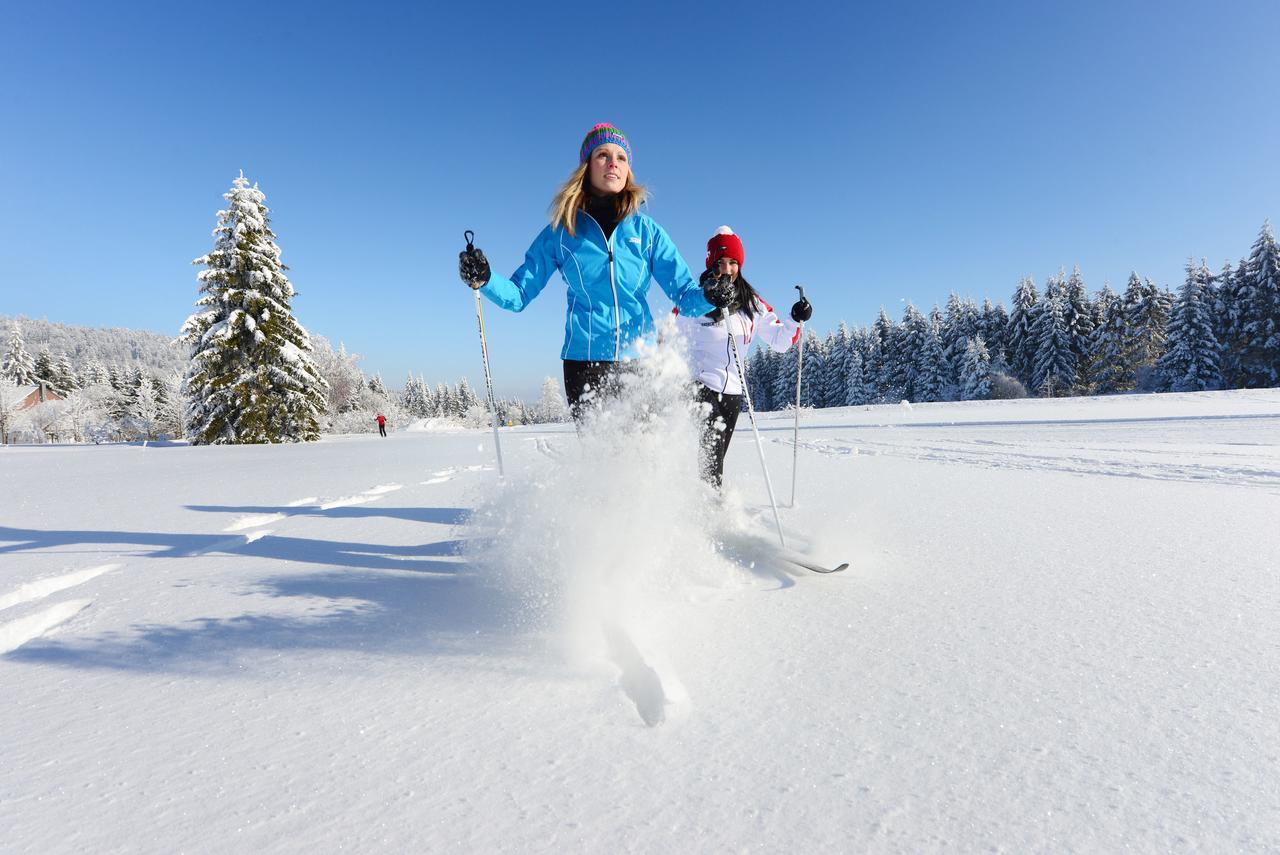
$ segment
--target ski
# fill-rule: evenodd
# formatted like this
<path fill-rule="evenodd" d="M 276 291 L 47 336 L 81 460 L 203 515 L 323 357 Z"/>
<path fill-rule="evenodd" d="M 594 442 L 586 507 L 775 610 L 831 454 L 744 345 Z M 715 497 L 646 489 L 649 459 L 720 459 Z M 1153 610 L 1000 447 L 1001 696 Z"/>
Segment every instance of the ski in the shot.
<path fill-rule="evenodd" d="M 850 563 L 845 562 L 833 567 L 824 566 L 808 560 L 807 558 L 787 553 L 779 553 L 778 557 L 786 561 L 795 565 L 819 574 L 828 574 L 840 572 L 848 568 Z"/>

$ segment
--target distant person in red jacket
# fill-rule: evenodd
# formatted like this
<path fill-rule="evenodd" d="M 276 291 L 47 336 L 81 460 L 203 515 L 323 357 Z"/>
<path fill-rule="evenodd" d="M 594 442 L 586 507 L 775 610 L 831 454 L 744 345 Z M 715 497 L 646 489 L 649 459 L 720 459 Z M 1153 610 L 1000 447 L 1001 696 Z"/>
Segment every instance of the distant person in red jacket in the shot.
<path fill-rule="evenodd" d="M 376 419 L 381 437 L 387 437 L 385 426 L 386 420 L 384 415 L 378 412 Z"/>

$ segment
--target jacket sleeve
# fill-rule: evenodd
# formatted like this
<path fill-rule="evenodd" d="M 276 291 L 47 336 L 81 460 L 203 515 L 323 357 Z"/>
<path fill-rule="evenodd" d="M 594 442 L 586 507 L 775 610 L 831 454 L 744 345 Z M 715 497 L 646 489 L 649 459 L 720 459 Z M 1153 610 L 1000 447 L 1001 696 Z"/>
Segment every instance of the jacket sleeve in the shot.
<path fill-rule="evenodd" d="M 788 316 L 779 317 L 771 306 L 761 298 L 757 297 L 762 312 L 756 315 L 755 320 L 756 326 L 755 335 L 759 336 L 764 343 L 774 351 L 783 352 L 789 349 L 799 338 L 800 326 Z"/>
<path fill-rule="evenodd" d="M 501 308 L 521 312 L 543 289 L 558 267 L 553 229 L 548 225 L 535 239 L 526 253 L 524 262 L 508 279 L 492 273 L 488 283 L 478 290 Z"/>
<path fill-rule="evenodd" d="M 650 258 L 652 276 L 684 316 L 699 317 L 715 308 L 704 298 L 702 289 L 666 232 L 655 221 L 653 241 Z"/>

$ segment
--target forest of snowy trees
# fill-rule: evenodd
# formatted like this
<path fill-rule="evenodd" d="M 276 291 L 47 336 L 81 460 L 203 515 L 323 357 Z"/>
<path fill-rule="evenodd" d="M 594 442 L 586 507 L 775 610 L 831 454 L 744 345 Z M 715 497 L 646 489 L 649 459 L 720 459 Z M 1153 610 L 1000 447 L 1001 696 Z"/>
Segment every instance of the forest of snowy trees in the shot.
<path fill-rule="evenodd" d="M 1029 277 L 1019 284 L 1012 297 L 1012 310 L 986 299 L 981 306 L 952 294 L 943 310 L 936 306 L 926 315 L 909 303 L 900 322 L 893 322 L 883 310 L 871 326 L 851 329 L 844 324 L 823 339 L 806 330 L 801 406 L 817 407 L 1018 397 L 1270 387 L 1280 384 L 1280 248 L 1267 222 L 1246 258 L 1215 273 L 1203 262 L 1187 261 L 1185 282 L 1175 294 L 1133 273 L 1119 295 L 1107 286 L 1091 297 L 1077 271 L 1050 276 L 1042 293 Z M 795 403 L 798 348 L 783 354 L 757 348 L 749 360 L 749 389 L 757 410 L 782 409 Z"/>
<path fill-rule="evenodd" d="M 199 259 L 200 299 L 177 340 L 129 330 L 91 330 L 36 320 L 0 319 L 0 438 L 5 442 L 87 442 L 186 439 L 196 443 L 304 441 L 329 433 L 372 431 L 376 414 L 384 414 L 394 428 L 427 418 L 475 427 L 489 424 L 488 406 L 464 378 L 451 386 L 409 374 L 401 390 L 388 389 L 380 376 L 365 376 L 358 356 L 306 332 L 291 315 L 292 286 L 284 272 L 261 191 L 241 176 L 225 196 L 230 206 L 219 214 L 213 251 Z M 806 330 L 801 405 L 814 408 L 885 403 L 1266 387 L 1280 385 L 1280 247 L 1266 222 L 1246 258 L 1215 273 L 1203 262 L 1187 261 L 1184 281 L 1176 294 L 1133 272 L 1120 294 L 1107 286 L 1090 296 L 1078 270 L 1049 277 L 1042 292 L 1029 277 L 1016 286 L 1009 309 L 986 298 L 981 305 L 955 295 L 926 315 L 910 303 L 897 323 L 882 310 L 871 326 L 851 328 L 844 323 L 822 338 Z M 748 385 L 757 410 L 777 410 L 795 404 L 798 347 L 782 353 L 757 348 L 748 359 Z M 501 425 L 566 421 L 569 416 L 558 381 L 548 377 L 534 406 L 517 399 L 496 402 Z M 54 393 L 49 401 L 23 409 L 22 401 L 38 383 Z"/>

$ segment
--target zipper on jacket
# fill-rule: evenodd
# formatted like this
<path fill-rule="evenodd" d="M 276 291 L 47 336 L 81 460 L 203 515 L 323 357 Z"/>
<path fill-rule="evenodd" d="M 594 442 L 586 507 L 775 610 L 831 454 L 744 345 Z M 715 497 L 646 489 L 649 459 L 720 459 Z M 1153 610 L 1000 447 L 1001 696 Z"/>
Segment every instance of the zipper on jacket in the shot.
<path fill-rule="evenodd" d="M 583 210 L 584 214 L 597 226 L 605 240 L 606 248 L 608 255 L 610 284 L 614 302 L 615 316 L 615 361 L 620 359 L 620 309 L 614 273 L 614 258 L 611 235 L 606 235 L 601 225 L 591 214 Z M 621 224 L 621 220 L 614 228 L 615 234 Z"/>

